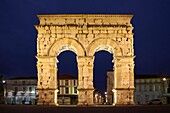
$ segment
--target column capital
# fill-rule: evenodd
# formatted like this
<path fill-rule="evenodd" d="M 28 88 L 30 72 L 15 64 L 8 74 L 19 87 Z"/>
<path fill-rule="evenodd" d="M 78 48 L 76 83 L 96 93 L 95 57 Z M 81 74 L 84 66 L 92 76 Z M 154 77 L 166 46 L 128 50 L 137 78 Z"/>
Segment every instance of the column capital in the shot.
<path fill-rule="evenodd" d="M 56 56 L 34 56 L 38 59 L 39 58 L 56 58 Z"/>
<path fill-rule="evenodd" d="M 114 63 L 134 63 L 134 60 L 135 56 L 122 56 L 120 57 L 114 57 L 114 61 L 113 59 Z"/>
<path fill-rule="evenodd" d="M 77 59 L 94 59 L 94 56 L 77 56 Z"/>
<path fill-rule="evenodd" d="M 115 61 L 116 60 L 123 59 L 133 59 L 137 56 L 114 56 Z"/>
<path fill-rule="evenodd" d="M 94 60 L 94 56 L 77 56 L 77 61 L 79 66 L 79 64 L 86 65 L 92 64 L 90 65 L 92 65 Z"/>
<path fill-rule="evenodd" d="M 38 62 L 53 62 L 58 63 L 58 61 L 56 57 L 54 56 L 36 56 L 36 57 L 38 60 Z"/>

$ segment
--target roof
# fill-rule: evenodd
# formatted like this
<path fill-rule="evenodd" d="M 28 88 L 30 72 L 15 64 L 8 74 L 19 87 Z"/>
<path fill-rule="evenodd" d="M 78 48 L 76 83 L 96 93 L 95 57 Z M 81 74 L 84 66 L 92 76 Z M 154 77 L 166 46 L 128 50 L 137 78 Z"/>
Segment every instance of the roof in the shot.
<path fill-rule="evenodd" d="M 60 74 L 60 76 L 59 74 L 57 78 L 60 79 L 78 79 L 78 77 L 67 74 Z"/>
<path fill-rule="evenodd" d="M 25 76 L 21 77 L 17 77 L 11 78 L 8 80 L 16 80 L 29 79 L 38 79 L 37 76 Z"/>
<path fill-rule="evenodd" d="M 60 79 L 78 79 L 78 77 L 67 74 L 58 74 L 57 78 Z M 38 77 L 36 76 L 23 76 L 21 77 L 16 77 L 8 79 L 10 80 L 19 80 L 28 79 L 26 80 L 30 79 L 28 80 L 33 79 L 38 79 Z"/>
<path fill-rule="evenodd" d="M 137 79 L 143 79 L 148 78 L 146 79 L 153 78 L 166 78 L 164 77 L 169 78 L 170 78 L 170 76 L 166 75 L 156 74 L 146 74 L 142 75 L 136 75 L 134 76 L 136 80 Z"/>

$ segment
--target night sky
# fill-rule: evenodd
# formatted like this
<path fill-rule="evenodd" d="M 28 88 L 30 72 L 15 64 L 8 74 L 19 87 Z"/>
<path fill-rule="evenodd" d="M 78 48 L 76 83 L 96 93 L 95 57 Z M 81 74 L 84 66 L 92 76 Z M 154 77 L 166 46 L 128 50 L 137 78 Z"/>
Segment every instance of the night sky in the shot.
<path fill-rule="evenodd" d="M 36 46 L 37 32 L 34 25 L 39 23 L 38 19 L 36 15 L 39 14 L 66 14 L 74 13 L 79 14 L 83 13 L 85 14 L 89 13 L 96 14 L 133 14 L 134 16 L 132 20 L 132 23 L 134 27 L 134 46 L 136 58 L 135 59 L 135 73 L 140 74 L 154 74 L 163 73 L 170 76 L 170 49 L 169 45 L 170 41 L 170 0 L 83 0 L 18 0 L 1 0 L 0 3 L 0 69 L 0 74 L 6 78 L 18 76 L 24 76 L 37 75 L 36 64 Z M 104 92 L 105 87 L 106 71 L 112 69 L 112 55 L 104 50 L 99 52 L 95 53 L 94 70 L 94 79 L 96 87 Z M 68 51 L 62 53 L 58 56 L 59 62 L 58 66 L 60 74 L 65 73 L 77 76 L 76 55 L 75 53 Z"/>

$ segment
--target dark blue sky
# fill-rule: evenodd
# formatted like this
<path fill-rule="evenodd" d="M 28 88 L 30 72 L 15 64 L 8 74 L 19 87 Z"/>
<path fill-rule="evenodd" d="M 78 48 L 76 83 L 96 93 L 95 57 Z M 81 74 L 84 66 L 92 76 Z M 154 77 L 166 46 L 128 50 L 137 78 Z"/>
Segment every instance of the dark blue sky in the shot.
<path fill-rule="evenodd" d="M 39 24 L 36 14 L 50 14 L 73 13 L 95 13 L 99 14 L 103 13 L 120 14 L 134 14 L 132 21 L 134 28 L 135 56 L 136 54 L 135 63 L 135 72 L 138 74 L 143 74 L 162 73 L 170 75 L 170 49 L 169 45 L 170 39 L 170 0 L 83 0 L 85 1 L 79 0 L 2 0 L 0 3 L 0 74 L 4 75 L 6 78 L 16 76 L 21 76 L 36 75 L 36 46 L 37 32 L 35 28 L 34 29 L 34 24 Z M 100 52 L 96 54 L 96 58 L 94 70 L 96 78 L 102 78 L 96 81 L 101 81 L 104 76 L 105 70 L 110 69 L 112 64 L 107 62 L 110 62 L 110 54 L 106 52 Z M 70 57 L 74 59 L 75 54 L 71 52 L 64 52 L 58 57 L 62 57 L 59 60 L 64 63 L 59 67 L 59 72 L 64 73 L 68 73 L 76 75 L 77 71 L 75 63 L 71 64 L 72 60 L 69 60 L 71 66 L 74 65 L 74 70 L 69 68 L 65 68 L 67 59 Z M 97 69 L 102 70 L 102 72 L 97 71 Z"/>

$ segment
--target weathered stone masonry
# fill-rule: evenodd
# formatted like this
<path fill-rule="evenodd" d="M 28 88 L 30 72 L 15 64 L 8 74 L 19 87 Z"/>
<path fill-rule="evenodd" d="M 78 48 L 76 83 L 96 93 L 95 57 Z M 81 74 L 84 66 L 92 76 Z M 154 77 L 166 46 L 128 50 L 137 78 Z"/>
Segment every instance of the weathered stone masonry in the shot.
<path fill-rule="evenodd" d="M 62 52 L 67 50 L 71 50 L 77 54 L 78 70 L 78 94 L 78 104 L 82 105 L 86 103 L 92 106 L 93 102 L 93 93 L 94 89 L 93 84 L 93 69 L 94 55 L 96 51 L 105 50 L 109 52 L 114 55 L 114 72 L 115 78 L 113 90 L 114 97 L 114 101 L 113 105 L 121 105 L 134 104 L 134 60 L 133 37 L 133 32 L 132 34 L 133 27 L 131 23 L 132 15 L 115 15 L 93 14 L 57 14 L 55 15 L 38 15 L 39 21 L 40 19 L 40 24 L 35 26 L 38 32 L 37 41 L 37 54 L 36 58 L 38 59 L 37 63 L 38 77 L 38 83 L 37 88 L 39 95 L 39 100 L 38 104 L 41 105 L 45 104 L 50 105 L 58 105 L 57 102 L 57 62 L 58 64 L 57 56 Z"/>

